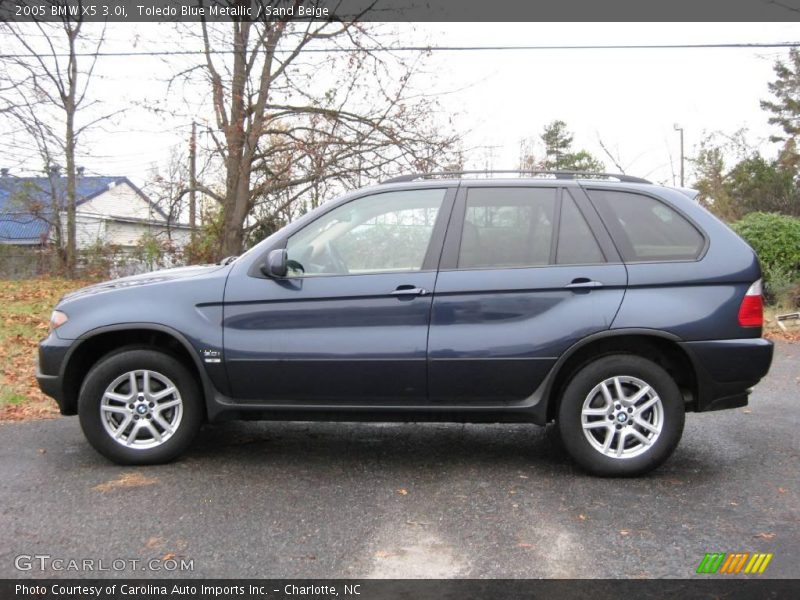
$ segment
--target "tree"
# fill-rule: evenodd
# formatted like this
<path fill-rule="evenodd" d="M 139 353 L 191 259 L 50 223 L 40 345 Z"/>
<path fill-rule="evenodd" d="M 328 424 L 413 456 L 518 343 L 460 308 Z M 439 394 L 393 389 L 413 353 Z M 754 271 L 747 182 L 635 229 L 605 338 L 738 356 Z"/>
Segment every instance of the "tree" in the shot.
<path fill-rule="evenodd" d="M 432 124 L 433 102 L 411 91 L 410 81 L 419 59 L 407 62 L 389 53 L 381 54 L 371 51 L 382 42 L 371 26 L 355 23 L 278 21 L 266 22 L 237 21 L 219 26 L 202 21 L 200 27 L 205 60 L 188 74 L 202 73 L 210 91 L 216 126 L 210 131 L 213 149 L 224 166 L 225 188 L 220 194 L 198 183 L 198 188 L 220 203 L 222 224 L 219 256 L 239 254 L 248 230 L 260 226 L 253 217 L 277 223 L 305 197 L 310 205 L 320 202 L 325 182 L 349 184 L 362 178 L 374 179 L 393 169 L 410 168 L 426 171 L 448 162 L 457 137 L 441 134 Z M 272 7 L 302 5 L 304 0 L 271 1 Z"/>
<path fill-rule="evenodd" d="M 696 157 L 689 160 L 694 164 L 696 179 L 692 186 L 699 191 L 699 202 L 718 216 L 726 220 L 735 220 L 738 215 L 738 209 L 734 206 L 728 190 L 724 148 L 717 143 L 714 135 L 709 135 L 702 140 Z"/>
<path fill-rule="evenodd" d="M 532 152 L 533 144 L 532 140 L 522 140 L 521 146 L 520 169 L 549 171 L 556 170 L 592 172 L 602 172 L 605 168 L 603 163 L 585 150 L 573 151 L 572 147 L 574 136 L 567 128 L 567 124 L 560 120 L 555 120 L 545 126 L 539 137 L 544 147 L 544 156 L 543 160 L 537 160 Z"/>
<path fill-rule="evenodd" d="M 153 165 L 150 170 L 147 182 L 144 188 L 148 196 L 153 202 L 166 216 L 166 234 L 168 242 L 172 243 L 173 226 L 184 221 L 189 209 L 185 191 L 189 186 L 189 175 L 186 156 L 177 148 L 173 147 L 166 162 Z"/>
<path fill-rule="evenodd" d="M 105 28 L 93 39 L 83 31 L 82 0 L 78 0 L 78 12 L 74 15 L 66 13 L 55 22 L 11 23 L 0 24 L 0 32 L 5 33 L 19 51 L 4 58 L 0 78 L 0 112 L 16 124 L 16 132 L 33 141 L 46 172 L 50 175 L 55 167 L 64 164 L 66 184 L 63 196 L 57 181 L 51 180 L 51 217 L 59 252 L 66 274 L 73 275 L 76 261 L 76 152 L 81 135 L 89 128 L 112 115 L 94 117 L 86 122 L 78 123 L 79 114 L 93 105 L 87 94 L 104 36 Z M 88 59 L 86 68 L 80 67 L 79 49 L 88 47 L 92 57 Z M 50 4 L 67 6 L 66 0 L 50 0 Z M 61 211 L 66 214 L 66 224 L 62 223 Z"/>
<path fill-rule="evenodd" d="M 776 79 L 768 84 L 768 88 L 774 97 L 774 101 L 770 100 L 761 101 L 761 108 L 772 114 L 768 120 L 770 124 L 777 125 L 781 128 L 783 134 L 771 136 L 771 140 L 777 142 L 783 142 L 782 162 L 797 169 L 800 162 L 800 156 L 797 150 L 797 143 L 800 132 L 800 51 L 793 47 L 789 52 L 788 61 L 777 60 L 774 66 Z"/>
<path fill-rule="evenodd" d="M 781 158 L 767 159 L 747 141 L 746 131 L 740 130 L 732 136 L 717 134 L 707 135 L 701 143 L 698 153 L 691 161 L 695 167 L 696 179 L 692 186 L 700 192 L 699 201 L 710 210 L 726 221 L 732 222 L 751 212 L 777 212 L 789 215 L 800 215 L 799 193 L 795 180 L 795 171 L 782 163 Z M 734 157 L 733 167 L 727 168 L 726 157 Z"/>

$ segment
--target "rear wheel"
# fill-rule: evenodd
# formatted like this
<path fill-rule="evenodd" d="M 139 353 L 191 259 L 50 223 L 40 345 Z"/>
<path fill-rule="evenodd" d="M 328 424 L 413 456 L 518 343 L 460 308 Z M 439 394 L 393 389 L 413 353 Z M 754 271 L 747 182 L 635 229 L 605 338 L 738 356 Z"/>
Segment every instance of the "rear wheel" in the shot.
<path fill-rule="evenodd" d="M 87 439 L 96 450 L 118 464 L 155 464 L 172 460 L 188 447 L 201 424 L 203 415 L 200 389 L 190 371 L 178 360 L 172 356 L 150 349 L 129 349 L 106 357 L 91 369 L 84 382 L 80 393 L 78 409 L 81 426 Z"/>
<path fill-rule="evenodd" d="M 685 413 L 683 398 L 675 382 L 663 368 L 649 360 L 633 355 L 618 354 L 602 357 L 586 365 L 576 373 L 565 389 L 558 412 L 558 426 L 564 446 L 576 461 L 590 473 L 605 476 L 633 476 L 645 473 L 659 466 L 672 454 L 682 435 Z"/>

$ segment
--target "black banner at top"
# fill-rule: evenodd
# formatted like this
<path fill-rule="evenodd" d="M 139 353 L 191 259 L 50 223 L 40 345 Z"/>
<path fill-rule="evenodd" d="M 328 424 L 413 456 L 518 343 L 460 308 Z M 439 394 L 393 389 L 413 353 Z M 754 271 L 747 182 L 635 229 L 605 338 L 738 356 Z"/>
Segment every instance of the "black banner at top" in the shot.
<path fill-rule="evenodd" d="M 234 20 L 305 20 L 429 22 L 582 21 L 682 21 L 686 22 L 787 21 L 800 21 L 800 0 L 469 0 L 0 0 L 0 21 L 47 21 L 70 20 L 123 22 L 194 21 L 224 22 Z"/>

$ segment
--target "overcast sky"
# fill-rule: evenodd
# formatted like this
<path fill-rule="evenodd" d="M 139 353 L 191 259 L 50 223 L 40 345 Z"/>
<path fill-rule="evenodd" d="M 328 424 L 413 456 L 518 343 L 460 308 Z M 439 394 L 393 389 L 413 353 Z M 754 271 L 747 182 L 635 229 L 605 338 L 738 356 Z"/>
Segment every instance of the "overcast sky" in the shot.
<path fill-rule="evenodd" d="M 758 102 L 768 97 L 767 84 L 773 77 L 774 60 L 789 53 L 783 49 L 669 49 L 661 50 L 596 50 L 435 52 L 428 62 L 426 72 L 415 82 L 418 88 L 441 94 L 442 118 L 454 117 L 457 129 L 468 131 L 464 147 L 473 149 L 470 167 L 516 168 L 521 138 L 538 136 L 545 124 L 555 119 L 565 120 L 575 135 L 575 147 L 586 149 L 603 159 L 609 170 L 615 170 L 598 145 L 598 137 L 617 155 L 628 173 L 671 184 L 679 169 L 679 137 L 673 126 L 678 122 L 685 130 L 686 155 L 691 155 L 704 132 L 717 130 L 730 133 L 744 126 L 768 154 L 774 151 L 766 139 L 773 130 Z M 192 115 L 184 107 L 182 92 L 173 88 L 171 99 L 165 99 L 165 83 L 175 67 L 156 57 L 108 57 L 99 64 L 96 91 L 109 104 L 115 100 L 135 106 L 122 119 L 87 138 L 81 162 L 91 174 L 127 175 L 141 185 L 155 162 L 166 160 L 172 147 L 186 144 Z M 487 24 L 479 23 L 449 24 L 390 24 L 408 44 L 460 45 L 647 44 L 783 42 L 800 40 L 800 27 L 795 24 Z M 107 50 L 158 50 L 184 47 L 171 26 L 154 24 L 109 24 Z M 38 169 L 34 153 L 0 139 L 1 162 L 19 174 L 26 164 Z M 143 104 L 181 110 L 186 116 L 166 119 L 139 107 Z"/>

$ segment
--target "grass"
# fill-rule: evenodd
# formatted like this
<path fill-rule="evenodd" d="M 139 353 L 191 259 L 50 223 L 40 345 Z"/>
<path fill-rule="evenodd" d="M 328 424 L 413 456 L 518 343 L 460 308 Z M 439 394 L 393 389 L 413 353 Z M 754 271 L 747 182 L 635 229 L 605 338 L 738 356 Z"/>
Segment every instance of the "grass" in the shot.
<path fill-rule="evenodd" d="M 0 280 L 0 347 L 4 348 L 0 359 L 0 420 L 10 420 L 54 416 L 59 413 L 54 401 L 41 393 L 35 379 L 35 374 L 38 342 L 48 334 L 48 324 L 51 311 L 62 295 L 70 291 L 87 285 L 86 281 L 47 278 L 27 280 Z"/>

